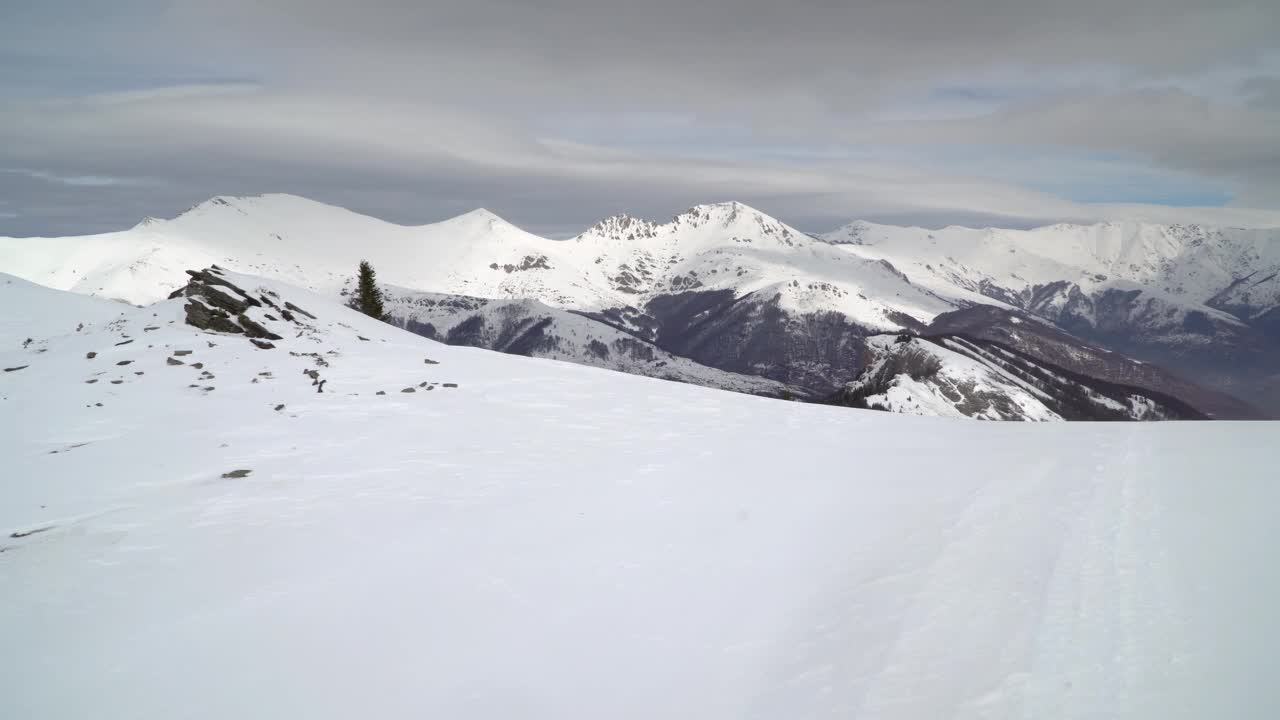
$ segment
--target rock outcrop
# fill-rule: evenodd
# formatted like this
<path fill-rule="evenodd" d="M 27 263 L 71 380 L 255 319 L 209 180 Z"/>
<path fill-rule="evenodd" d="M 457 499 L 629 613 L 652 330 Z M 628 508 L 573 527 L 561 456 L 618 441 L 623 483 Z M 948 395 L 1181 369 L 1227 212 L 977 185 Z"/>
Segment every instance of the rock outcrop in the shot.
<path fill-rule="evenodd" d="M 224 277 L 216 265 L 204 270 L 186 270 L 191 279 L 187 284 L 170 295 L 170 298 L 185 297 L 190 298 L 185 307 L 185 323 L 205 331 L 242 335 L 254 341 L 255 346 L 265 350 L 275 347 L 267 340 L 282 340 L 281 336 L 273 332 L 246 314 L 249 308 L 277 307 L 268 297 L 256 298 Z M 281 312 L 287 320 L 296 322 L 290 313 Z"/>

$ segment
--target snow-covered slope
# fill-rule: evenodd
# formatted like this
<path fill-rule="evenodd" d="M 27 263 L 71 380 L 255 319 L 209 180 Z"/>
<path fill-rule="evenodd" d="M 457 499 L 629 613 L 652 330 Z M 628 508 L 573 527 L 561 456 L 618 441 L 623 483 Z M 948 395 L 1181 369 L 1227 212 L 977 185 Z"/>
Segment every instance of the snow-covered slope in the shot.
<path fill-rule="evenodd" d="M 869 356 L 872 360 L 861 376 L 848 384 L 843 391 L 843 397 L 860 399 L 862 407 L 906 414 L 948 417 L 969 417 L 986 420 L 1021 420 L 1037 422 L 1064 419 L 1046 406 L 1044 394 L 1014 375 L 992 367 L 953 348 L 906 336 L 878 336 L 868 339 Z"/>
<path fill-rule="evenodd" d="M 184 323 L 189 296 L 134 310 L 103 301 L 31 329 L 33 344 L 0 346 L 0 383 L 0 638 L 0 718 L 511 718 L 1141 718 L 1266 717 L 1280 702 L 1271 674 L 1280 576 L 1257 550 L 1275 545 L 1280 486 L 1273 481 L 1271 424 L 968 424 L 783 402 L 431 342 L 275 281 L 228 274 L 221 276 L 263 303 L 245 312 L 281 339 L 261 350 L 244 336 L 200 332 Z M 0 317 L 41 316 L 48 292 L 20 283 L 0 283 Z"/>
<path fill-rule="evenodd" d="M 119 303 L 103 302 L 99 299 L 50 289 L 0 272 L 0 293 L 6 303 L 10 303 L 0 315 L 0 348 L 9 348 L 19 342 L 28 348 L 37 343 L 36 337 L 50 334 L 51 332 L 70 333 L 82 330 L 84 324 L 98 324 L 118 317 L 131 308 Z"/>
<path fill-rule="evenodd" d="M 1073 373 L 997 343 L 958 336 L 921 337 L 884 335 L 867 338 L 868 366 L 837 395 L 837 402 L 855 407 L 918 415 L 1040 422 L 1067 420 L 1140 420 L 1206 419 L 1204 415 L 1190 406 L 1164 394 L 1108 383 Z"/>
<path fill-rule="evenodd" d="M 938 316 L 925 331 L 926 336 L 958 335 L 968 339 L 1015 349 L 1017 353 L 1039 363 L 1063 369 L 1075 376 L 1082 376 L 1108 384 L 1141 388 L 1148 392 L 1175 397 L 1214 419 L 1265 419 L 1267 415 L 1239 399 L 1191 381 L 1157 364 L 1138 361 L 1106 347 L 1085 342 L 1044 319 L 1025 312 L 988 305 L 977 305 Z"/>
<path fill-rule="evenodd" d="M 549 306 L 535 299 L 499 300 L 420 292 L 392 287 L 384 289 L 385 308 L 391 322 L 414 333 L 454 345 L 465 345 L 521 355 L 571 362 L 640 375 L 771 397 L 802 395 L 804 391 L 761 377 L 721 371 L 669 353 L 644 340 L 591 317 Z"/>
<path fill-rule="evenodd" d="M 445 291 L 487 290 L 500 296 L 525 296 L 534 291 L 521 282 L 537 276 L 497 272 L 473 279 L 473 270 L 482 263 L 507 262 L 537 252 L 551 241 L 523 232 L 482 209 L 436 224 L 413 227 L 397 225 L 288 194 L 250 197 L 217 197 L 169 220 L 149 218 L 127 231 L 85 237 L 0 239 L 0 270 L 46 285 L 141 304 L 161 299 L 183 282 L 183 270 L 215 264 L 291 283 L 321 293 L 337 292 L 352 275 L 359 259 L 368 259 L 382 272 L 381 280 L 404 286 Z M 567 284 L 562 277 L 553 284 Z"/>

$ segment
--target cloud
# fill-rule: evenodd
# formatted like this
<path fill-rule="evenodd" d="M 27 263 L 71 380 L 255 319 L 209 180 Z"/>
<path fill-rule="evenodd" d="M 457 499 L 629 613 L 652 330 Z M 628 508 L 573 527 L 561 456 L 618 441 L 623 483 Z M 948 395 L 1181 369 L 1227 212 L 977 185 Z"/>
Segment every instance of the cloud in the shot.
<path fill-rule="evenodd" d="M 1274 49 L 1280 13 L 1272 4 L 1242 1 L 1136 0 L 1063 2 L 974 0 L 945 3 L 904 0 L 769 2 L 758 0 L 624 3 L 581 0 L 489 0 L 406 2 L 131 0 L 108 9 L 87 0 L 58 0 L 20 12 L 0 30 L 8 71 L 1 71 L 0 167 L 31 168 L 26 177 L 0 173 L 0 192 L 24 203 L 0 232 L 115 227 L 147 214 L 166 214 L 218 193 L 297 192 L 401 221 L 427 221 L 483 205 L 533 229 L 564 233 L 619 210 L 662 216 L 694 203 L 732 198 L 750 202 L 811 230 L 859 216 L 937 224 L 984 221 L 1023 224 L 1129 214 L 1274 223 L 1266 209 L 1280 206 L 1277 107 L 1272 103 L 1280 60 Z M 1175 207 L 1202 198 L 1237 208 L 1207 211 Z"/>
<path fill-rule="evenodd" d="M 887 142 L 1002 145 L 1067 148 L 1096 153 L 1125 154 L 1143 157 L 1162 167 L 1230 180 L 1242 187 L 1274 193 L 1280 205 L 1280 111 L 1251 106 L 1218 104 L 1176 89 L 1058 98 L 1015 106 L 981 117 L 900 124 L 892 127 L 862 128 L 861 138 L 872 136 Z"/>

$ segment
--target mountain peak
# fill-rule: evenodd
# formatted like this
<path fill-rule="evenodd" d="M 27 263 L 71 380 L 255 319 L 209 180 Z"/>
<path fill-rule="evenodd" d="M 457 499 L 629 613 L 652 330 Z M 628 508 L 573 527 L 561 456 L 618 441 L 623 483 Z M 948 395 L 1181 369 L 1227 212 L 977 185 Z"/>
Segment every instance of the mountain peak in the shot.
<path fill-rule="evenodd" d="M 487 232 L 498 231 L 503 237 L 514 233 L 523 235 L 527 233 L 495 213 L 485 208 L 479 208 L 438 223 L 438 225 L 454 228 L 464 228 L 471 232 Z"/>
<path fill-rule="evenodd" d="M 500 221 L 505 222 L 500 216 L 485 208 L 481 207 L 470 211 L 459 216 L 455 219 L 465 219 L 479 221 L 485 221 L 489 222 Z"/>
<path fill-rule="evenodd" d="M 632 240 L 655 237 L 657 225 L 650 221 L 634 217 L 624 213 L 602 219 L 582 234 L 620 240 Z"/>
<path fill-rule="evenodd" d="M 219 195 L 194 205 L 178 215 L 174 219 L 231 213 L 245 215 L 266 210 L 275 213 L 285 212 L 299 214 L 313 213 L 319 211 L 339 211 L 350 212 L 342 208 L 300 196 L 283 193 L 266 193 L 268 194 L 237 196 Z"/>
<path fill-rule="evenodd" d="M 743 203 L 736 201 L 727 201 L 723 202 L 696 205 L 681 213 L 674 218 L 678 222 L 684 219 L 698 220 L 715 219 L 730 222 L 740 217 L 749 217 L 754 216 L 769 217 L 763 213 Z"/>

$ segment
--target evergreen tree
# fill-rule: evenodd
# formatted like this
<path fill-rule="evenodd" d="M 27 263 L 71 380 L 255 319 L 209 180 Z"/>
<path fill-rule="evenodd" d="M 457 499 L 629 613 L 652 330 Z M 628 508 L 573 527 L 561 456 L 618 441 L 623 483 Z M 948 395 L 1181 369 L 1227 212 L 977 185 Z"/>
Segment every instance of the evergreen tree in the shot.
<path fill-rule="evenodd" d="M 352 302 L 352 307 L 369 316 L 381 320 L 386 319 L 382 295 L 377 286 L 375 271 L 368 262 L 362 260 L 359 265 L 358 278 L 358 285 L 356 295 Z"/>

